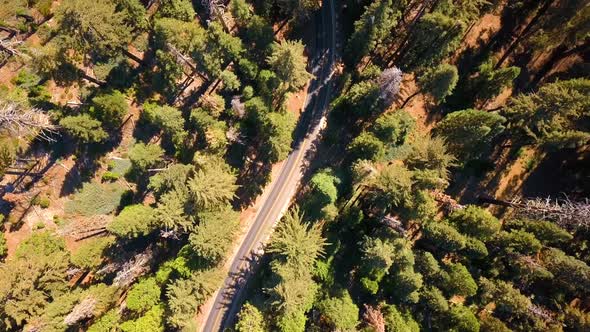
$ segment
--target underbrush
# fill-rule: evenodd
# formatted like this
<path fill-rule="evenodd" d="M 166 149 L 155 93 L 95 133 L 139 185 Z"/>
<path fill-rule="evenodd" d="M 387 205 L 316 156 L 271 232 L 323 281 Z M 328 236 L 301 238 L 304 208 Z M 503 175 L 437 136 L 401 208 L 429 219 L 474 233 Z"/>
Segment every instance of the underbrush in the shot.
<path fill-rule="evenodd" d="M 108 214 L 116 210 L 120 203 L 122 198 L 126 191 L 124 187 L 117 183 L 107 183 L 103 184 L 95 183 L 85 183 L 80 191 L 75 194 L 72 200 L 66 203 L 65 208 L 65 212 L 68 214 L 76 214 L 86 216 L 98 215 L 103 214 Z"/>

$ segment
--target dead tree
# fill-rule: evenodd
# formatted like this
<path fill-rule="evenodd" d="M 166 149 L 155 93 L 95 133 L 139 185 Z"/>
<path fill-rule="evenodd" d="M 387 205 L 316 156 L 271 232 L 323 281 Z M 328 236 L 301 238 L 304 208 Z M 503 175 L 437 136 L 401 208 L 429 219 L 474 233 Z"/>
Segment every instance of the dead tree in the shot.
<path fill-rule="evenodd" d="M 125 288 L 132 284 L 136 280 L 150 271 L 152 267 L 153 260 L 156 255 L 155 249 L 151 246 L 143 251 L 131 256 L 109 263 L 96 272 L 96 276 L 102 276 L 113 273 L 117 273 L 116 274 L 113 280 L 113 286 Z"/>
<path fill-rule="evenodd" d="M 375 307 L 364 304 L 365 312 L 363 315 L 363 319 L 367 325 L 373 328 L 377 332 L 385 332 L 385 320 L 381 311 L 379 307 Z"/>
<path fill-rule="evenodd" d="M 380 91 L 379 97 L 384 103 L 387 109 L 395 100 L 399 92 L 403 74 L 399 68 L 395 67 L 391 67 L 383 71 L 380 76 L 378 80 L 379 87 Z"/>
<path fill-rule="evenodd" d="M 443 192 L 437 190 L 432 192 L 434 200 L 441 204 L 442 208 L 444 209 L 446 213 L 451 213 L 457 210 L 464 209 L 465 207 L 466 206 L 460 204 L 454 199 L 450 196 L 446 194 Z"/>
<path fill-rule="evenodd" d="M 22 43 L 22 41 L 14 40 L 4 40 L 0 39 L 0 51 L 6 53 L 10 56 L 20 55 L 21 53 L 18 49 L 18 48 Z"/>
<path fill-rule="evenodd" d="M 483 196 L 479 198 L 480 202 L 514 208 L 518 216 L 536 220 L 550 220 L 567 229 L 573 229 L 583 227 L 587 228 L 590 227 L 590 199 L 575 202 L 570 200 L 567 196 L 564 198 L 532 198 L 528 199 L 517 197 L 510 201 L 505 201 Z"/>
<path fill-rule="evenodd" d="M 88 296 L 76 305 L 68 315 L 64 319 L 64 323 L 69 326 L 71 326 L 83 320 L 90 318 L 94 316 L 94 311 L 96 307 L 97 301 L 94 297 Z"/>
<path fill-rule="evenodd" d="M 12 134 L 18 136 L 34 134 L 42 139 L 49 141 L 55 141 L 51 135 L 57 133 L 57 126 L 51 123 L 48 115 L 36 108 L 25 108 L 17 103 L 11 102 L 4 102 L 0 101 L 0 129 L 9 131 Z"/>
<path fill-rule="evenodd" d="M 226 8 L 225 4 L 223 0 L 201 0 L 201 3 L 204 8 L 209 19 L 212 20 L 219 18 L 223 19 L 223 15 L 226 9 Z"/>
<path fill-rule="evenodd" d="M 401 221 L 396 217 L 388 214 L 380 219 L 380 223 L 384 225 L 393 230 L 402 236 L 406 236 L 407 231 L 406 230 Z"/>

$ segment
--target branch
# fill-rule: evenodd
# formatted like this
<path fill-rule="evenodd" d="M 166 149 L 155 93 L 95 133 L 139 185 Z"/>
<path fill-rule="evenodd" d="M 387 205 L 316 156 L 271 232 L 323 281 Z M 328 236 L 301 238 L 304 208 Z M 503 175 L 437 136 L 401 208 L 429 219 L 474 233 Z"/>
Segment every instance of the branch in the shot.
<path fill-rule="evenodd" d="M 49 135 L 57 134 L 58 127 L 50 122 L 49 117 L 42 110 L 35 108 L 24 108 L 20 105 L 14 102 L 4 102 L 0 101 L 0 129 L 7 130 L 13 134 L 19 136 L 24 135 L 35 134 L 41 138 L 51 142 L 56 140 Z"/>

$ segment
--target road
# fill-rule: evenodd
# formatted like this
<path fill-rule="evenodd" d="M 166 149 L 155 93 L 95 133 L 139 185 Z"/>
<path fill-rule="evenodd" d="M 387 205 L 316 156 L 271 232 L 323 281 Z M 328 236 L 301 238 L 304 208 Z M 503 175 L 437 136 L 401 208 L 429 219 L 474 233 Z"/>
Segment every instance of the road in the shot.
<path fill-rule="evenodd" d="M 243 301 L 244 292 L 246 281 L 255 272 L 257 257 L 256 253 L 264 245 L 277 222 L 288 207 L 295 193 L 307 165 L 306 161 L 313 147 L 326 120 L 326 112 L 329 104 L 332 87 L 332 78 L 335 60 L 336 39 L 335 14 L 333 0 L 324 0 L 321 11 L 313 18 L 316 32 L 316 37 L 311 63 L 311 71 L 315 78 L 310 83 L 301 121 L 304 125 L 300 138 L 279 172 L 278 176 L 271 185 L 271 191 L 261 204 L 253 222 L 232 260 L 229 271 L 220 290 L 216 294 L 213 304 L 208 312 L 201 330 L 205 332 L 218 332 L 230 327 Z"/>

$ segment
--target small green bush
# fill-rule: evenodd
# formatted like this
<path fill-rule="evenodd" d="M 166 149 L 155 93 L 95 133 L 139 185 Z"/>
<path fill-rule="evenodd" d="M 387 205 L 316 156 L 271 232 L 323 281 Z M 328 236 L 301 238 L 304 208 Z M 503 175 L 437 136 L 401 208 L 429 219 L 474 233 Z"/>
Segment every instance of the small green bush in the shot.
<path fill-rule="evenodd" d="M 32 205 L 39 206 L 42 208 L 47 208 L 49 207 L 51 202 L 49 198 L 45 196 L 37 195 L 31 202 Z"/>
<path fill-rule="evenodd" d="M 113 182 L 119 179 L 119 174 L 110 171 L 106 171 L 102 176 L 102 181 L 105 182 Z"/>
<path fill-rule="evenodd" d="M 40 222 L 38 222 L 33 226 L 33 230 L 40 230 L 45 228 L 45 224 L 44 223 L 39 221 Z"/>

